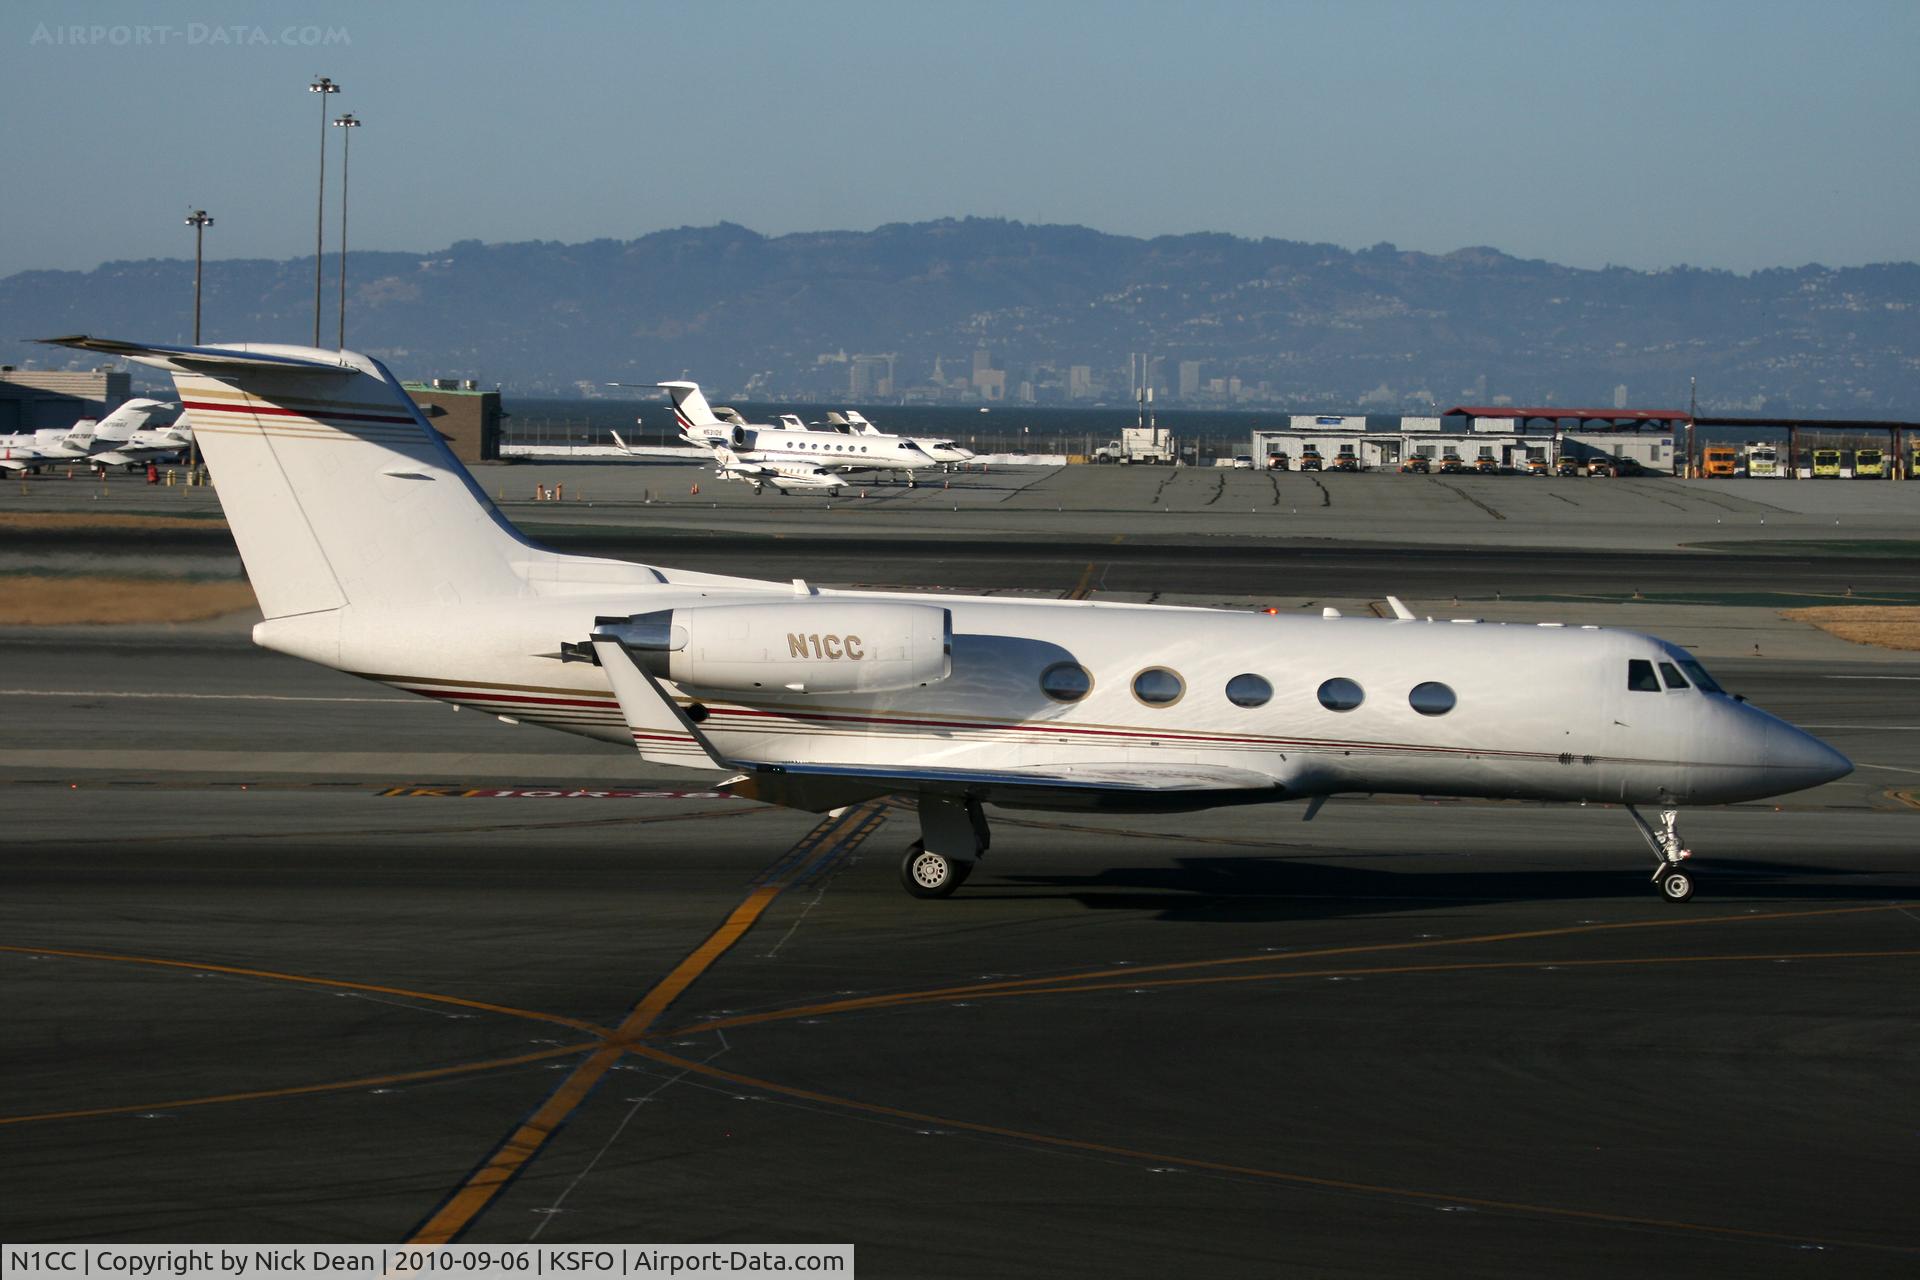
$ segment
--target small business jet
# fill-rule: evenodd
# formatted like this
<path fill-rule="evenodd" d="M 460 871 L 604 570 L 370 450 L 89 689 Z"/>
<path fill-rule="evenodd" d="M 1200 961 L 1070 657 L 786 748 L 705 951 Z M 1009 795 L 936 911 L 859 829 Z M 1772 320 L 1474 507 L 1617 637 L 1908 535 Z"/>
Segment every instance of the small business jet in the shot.
<path fill-rule="evenodd" d="M 171 423 L 162 427 L 135 428 L 122 443 L 112 445 L 103 452 L 93 455 L 89 461 L 103 465 L 144 466 L 149 463 L 177 458 L 187 452 L 193 444 L 193 432 L 187 414 L 182 413 Z"/>
<path fill-rule="evenodd" d="M 34 433 L 16 433 L 0 436 L 0 470 L 15 472 L 26 472 L 36 469 L 49 461 L 37 448 L 37 440 Z"/>
<path fill-rule="evenodd" d="M 179 408 L 178 404 L 147 398 L 130 398 L 102 419 L 80 419 L 68 428 L 47 429 L 0 438 L 0 468 L 17 471 L 55 463 L 84 461 L 90 464 L 111 464 L 116 460 L 102 456 L 125 445 L 136 433 L 149 429 L 153 421 L 173 415 Z"/>
<path fill-rule="evenodd" d="M 826 428 L 859 436 L 910 440 L 944 467 L 972 460 L 976 456 L 974 452 L 959 445 L 955 441 L 934 437 L 900 437 L 885 433 L 858 411 L 849 409 L 842 411 L 829 411 L 826 417 Z"/>
<path fill-rule="evenodd" d="M 671 394 L 676 422 L 688 442 L 712 448 L 724 445 L 748 462 L 813 464 L 840 471 L 912 473 L 939 463 L 912 440 L 889 436 L 860 437 L 838 431 L 810 428 L 795 415 L 783 415 L 778 425 L 758 425 L 722 418 L 708 403 L 695 382 L 678 381 L 655 384 Z"/>
<path fill-rule="evenodd" d="M 794 491 L 822 491 L 835 494 L 849 482 L 843 474 L 816 464 L 788 462 L 744 462 L 726 445 L 715 446 L 716 472 L 724 479 L 739 480 L 751 484 L 757 495 L 768 485 L 783 493 Z"/>
<path fill-rule="evenodd" d="M 1308 817 L 1331 795 L 1393 793 L 1623 804 L 1655 854 L 1658 891 L 1677 902 L 1694 893 L 1675 807 L 1759 800 L 1842 778 L 1852 763 L 1816 738 L 1725 692 L 1687 651 L 1652 636 L 1585 626 L 1433 623 L 1396 606 L 1394 618 L 1292 617 L 1199 608 L 823 589 L 554 552 L 527 541 L 492 504 L 383 364 L 360 353 L 281 345 L 161 346 L 76 336 L 48 341 L 172 371 L 265 619 L 252 632 L 257 644 L 405 691 L 627 746 L 651 763 L 720 771 L 724 790 L 813 812 L 901 793 L 916 801 L 921 833 L 901 858 L 902 885 L 917 897 L 946 897 L 965 880 L 991 842 L 986 808 L 1176 812 L 1273 801 L 1306 801 Z M 1666 807 L 1657 827 L 1640 816 L 1641 805 Z"/>

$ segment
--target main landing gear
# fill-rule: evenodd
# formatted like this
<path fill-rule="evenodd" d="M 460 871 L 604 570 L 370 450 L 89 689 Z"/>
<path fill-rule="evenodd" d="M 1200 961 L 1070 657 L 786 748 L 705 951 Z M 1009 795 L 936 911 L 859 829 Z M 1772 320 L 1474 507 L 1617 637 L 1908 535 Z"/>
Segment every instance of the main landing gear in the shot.
<path fill-rule="evenodd" d="M 1627 805 L 1628 812 L 1658 859 L 1651 877 L 1662 897 L 1670 902 L 1679 903 L 1689 900 L 1695 891 L 1693 879 L 1680 865 L 1691 856 L 1691 850 L 1685 847 L 1677 828 L 1678 811 L 1666 810 L 1661 813 L 1661 825 L 1657 830 L 1647 822 L 1633 805 Z"/>
<path fill-rule="evenodd" d="M 907 847 L 900 865 L 901 882 L 908 894 L 917 898 L 944 898 L 952 895 L 967 879 L 990 844 L 990 832 L 979 801 L 973 799 L 922 794 L 918 803 L 923 836 Z"/>

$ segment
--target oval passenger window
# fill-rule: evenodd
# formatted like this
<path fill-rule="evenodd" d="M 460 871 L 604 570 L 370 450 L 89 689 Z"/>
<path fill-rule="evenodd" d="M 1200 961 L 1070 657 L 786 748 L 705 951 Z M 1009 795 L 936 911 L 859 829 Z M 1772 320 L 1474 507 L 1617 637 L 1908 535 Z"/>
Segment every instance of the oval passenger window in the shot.
<path fill-rule="evenodd" d="M 1039 681 L 1042 692 L 1051 699 L 1065 703 L 1077 702 L 1088 694 L 1092 686 L 1092 678 L 1084 668 L 1074 663 L 1064 662 L 1051 665 L 1043 671 Z"/>
<path fill-rule="evenodd" d="M 1134 696 L 1144 704 L 1157 707 L 1170 706 L 1181 698 L 1185 690 L 1184 681 L 1178 674 L 1164 667 L 1150 667 L 1136 674 L 1132 686 Z"/>
<path fill-rule="evenodd" d="M 1260 676 L 1249 673 L 1235 676 L 1227 682 L 1225 691 L 1227 697 L 1234 705 L 1249 708 L 1264 705 L 1271 699 L 1273 691 L 1270 682 Z"/>
<path fill-rule="evenodd" d="M 1348 678 L 1338 677 L 1325 681 L 1318 689 L 1318 699 L 1323 706 L 1330 710 L 1341 712 L 1349 711 L 1361 705 L 1364 700 L 1364 692 L 1360 685 Z"/>

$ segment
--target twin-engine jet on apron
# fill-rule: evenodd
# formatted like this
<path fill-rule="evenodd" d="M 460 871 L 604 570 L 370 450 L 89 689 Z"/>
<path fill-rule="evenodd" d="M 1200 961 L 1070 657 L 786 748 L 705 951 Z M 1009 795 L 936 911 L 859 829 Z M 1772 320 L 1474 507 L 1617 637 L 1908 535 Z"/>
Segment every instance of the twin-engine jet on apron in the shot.
<path fill-rule="evenodd" d="M 1299 801 L 1309 815 L 1331 795 L 1386 793 L 1622 804 L 1654 851 L 1654 884 L 1673 901 L 1694 891 L 1673 811 L 1780 795 L 1843 777 L 1852 765 L 1823 742 L 1724 691 L 1689 653 L 1652 636 L 1583 626 L 1433 623 L 1396 605 L 1396 618 L 1293 617 L 1212 609 L 825 589 L 560 553 L 528 542 L 494 507 L 381 362 L 357 353 L 271 344 L 178 348 L 72 336 L 55 343 L 172 371 L 263 612 L 256 643 L 408 692 L 626 746 L 652 764 L 718 772 L 725 790 L 818 812 L 892 794 L 913 800 L 921 833 L 900 859 L 903 885 L 917 897 L 952 894 L 990 847 L 988 808 L 1162 812 Z M 705 405 L 681 383 L 676 406 Z M 1649 823 L 1638 806 L 1668 810 Z"/>

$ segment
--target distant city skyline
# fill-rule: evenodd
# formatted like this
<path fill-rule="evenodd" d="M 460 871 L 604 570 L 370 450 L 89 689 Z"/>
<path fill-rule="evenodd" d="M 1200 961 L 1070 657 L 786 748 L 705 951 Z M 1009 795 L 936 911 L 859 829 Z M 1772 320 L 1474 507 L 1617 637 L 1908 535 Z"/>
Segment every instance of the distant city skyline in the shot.
<path fill-rule="evenodd" d="M 185 12 L 124 0 L 74 10 L 16 6 L 0 26 L 0 102 L 10 123 L 10 198 L 0 210 L 0 274 L 192 254 L 183 214 L 208 209 L 207 258 L 286 258 L 312 242 L 317 143 L 308 81 L 322 73 L 343 85 L 336 106 L 366 121 L 353 150 L 353 239 L 368 249 L 427 250 L 456 241 L 630 239 L 664 228 L 732 221 L 770 235 L 979 214 L 1147 237 L 1204 230 L 1360 247 L 1380 242 L 1436 254 L 1478 245 L 1573 266 L 1762 268 L 1920 260 L 1920 176 L 1907 139 L 1920 97 L 1908 63 L 1920 40 L 1920 6 L 1907 3 L 1461 3 L 1024 5 L 992 0 L 955 9 L 830 0 L 814 4 L 386 6 L 349 0 L 318 10 L 207 0 Z"/>

